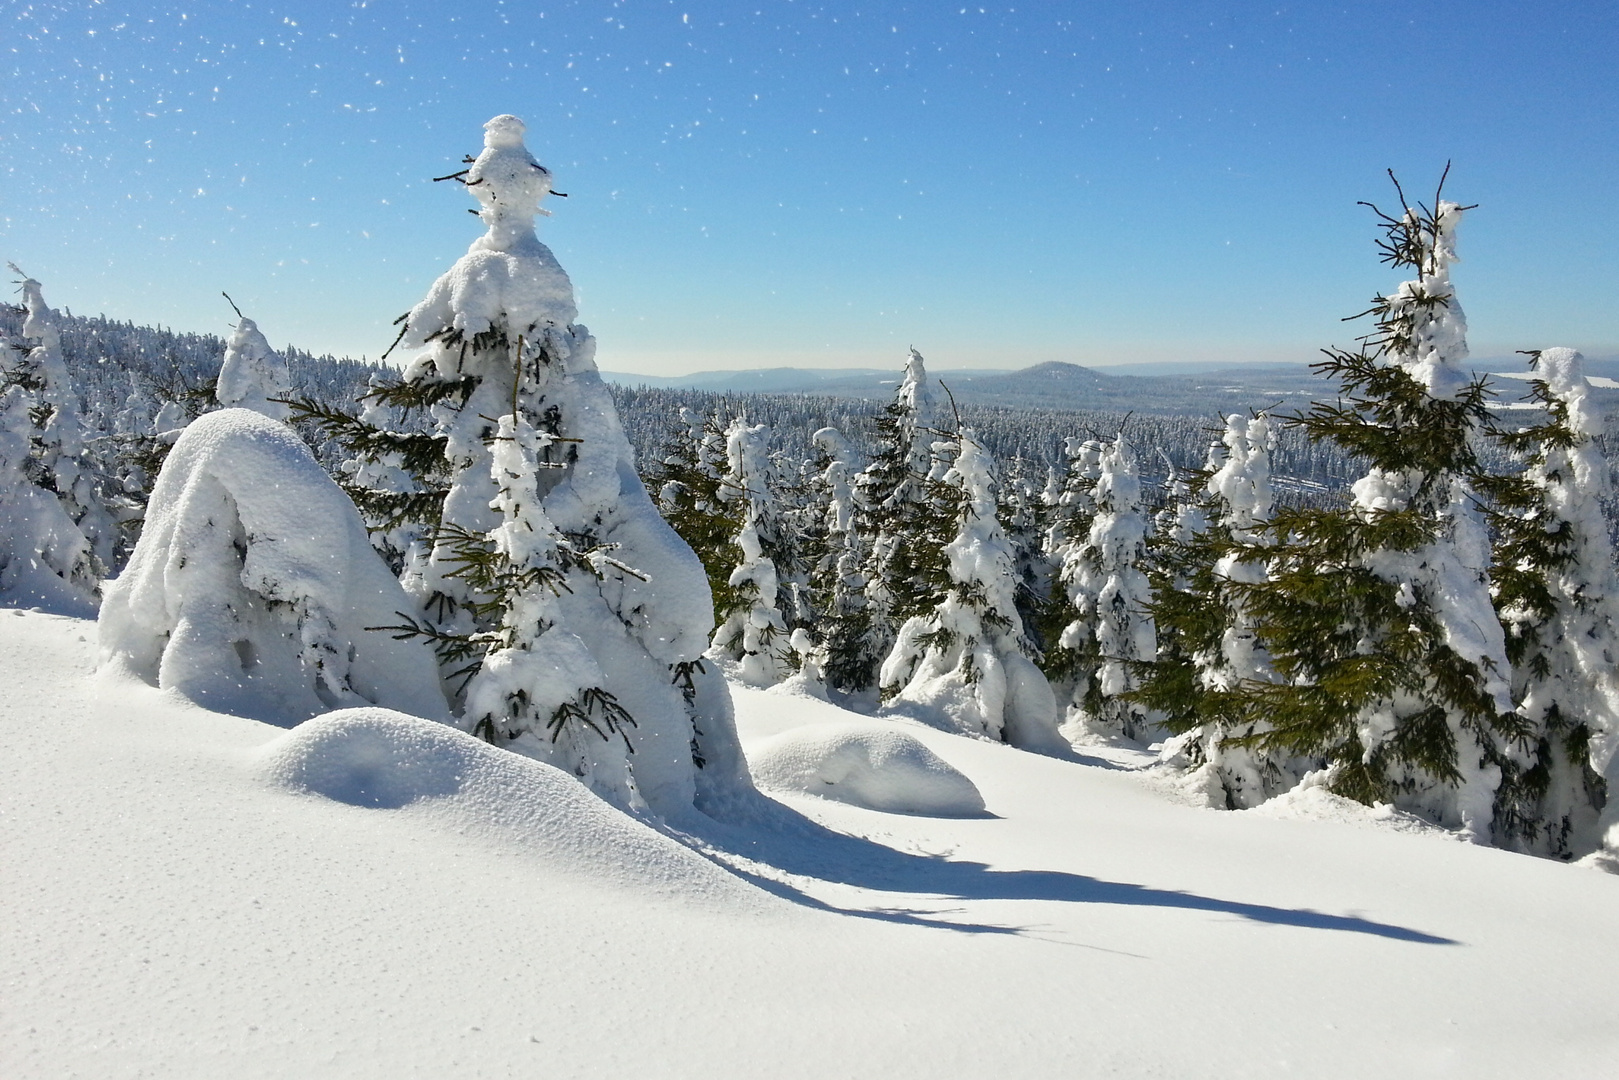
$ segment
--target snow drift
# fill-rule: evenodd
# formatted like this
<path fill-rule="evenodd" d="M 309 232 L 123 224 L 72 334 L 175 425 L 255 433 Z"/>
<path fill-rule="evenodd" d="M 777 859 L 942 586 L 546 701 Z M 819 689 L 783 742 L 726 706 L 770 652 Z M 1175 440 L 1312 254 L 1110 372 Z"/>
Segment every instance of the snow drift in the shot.
<path fill-rule="evenodd" d="M 373 550 L 354 506 L 289 428 L 249 410 L 229 409 L 206 415 L 188 426 L 167 458 L 154 488 L 143 532 L 124 573 L 107 587 L 99 622 L 102 664 L 125 667 L 142 678 L 216 710 L 289 725 L 336 707 L 377 704 L 440 720 L 447 716 L 433 654 L 420 642 L 396 640 L 380 627 L 396 624 L 409 604 L 399 584 Z"/>
<path fill-rule="evenodd" d="M 984 799 L 972 781 L 930 750 L 914 736 L 882 723 L 817 724 L 788 731 L 750 746 L 747 757 L 757 786 L 767 790 L 816 795 L 879 811 L 941 817 L 979 815 L 985 811 Z"/>
<path fill-rule="evenodd" d="M 313 718 L 257 750 L 256 775 L 273 787 L 367 809 L 405 812 L 457 833 L 458 837 L 517 849 L 527 858 L 543 861 L 547 868 L 622 887 L 738 898 L 754 890 L 684 846 L 609 806 L 571 775 L 548 765 L 497 747 L 448 726 L 383 708 L 363 707 L 335 711 Z"/>

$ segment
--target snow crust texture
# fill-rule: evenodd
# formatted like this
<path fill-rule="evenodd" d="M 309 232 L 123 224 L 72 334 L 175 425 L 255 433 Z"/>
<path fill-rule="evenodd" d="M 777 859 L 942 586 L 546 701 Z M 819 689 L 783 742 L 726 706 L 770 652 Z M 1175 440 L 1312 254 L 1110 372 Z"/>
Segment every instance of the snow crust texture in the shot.
<path fill-rule="evenodd" d="M 208 707 L 283 724 L 295 723 L 335 707 L 378 704 L 437 719 L 448 716 L 433 655 L 421 642 L 396 640 L 380 627 L 395 624 L 409 605 L 402 588 L 372 548 L 353 504 L 288 427 L 247 409 L 228 409 L 206 415 L 189 425 L 168 456 L 154 488 L 143 533 L 123 574 L 108 586 L 100 615 L 101 659 Z"/>
<path fill-rule="evenodd" d="M 747 755 L 756 785 L 766 790 L 815 795 L 875 810 L 927 816 L 974 816 L 985 812 L 984 798 L 971 780 L 942 759 L 911 734 L 886 724 L 853 722 L 800 727 L 751 745 Z"/>

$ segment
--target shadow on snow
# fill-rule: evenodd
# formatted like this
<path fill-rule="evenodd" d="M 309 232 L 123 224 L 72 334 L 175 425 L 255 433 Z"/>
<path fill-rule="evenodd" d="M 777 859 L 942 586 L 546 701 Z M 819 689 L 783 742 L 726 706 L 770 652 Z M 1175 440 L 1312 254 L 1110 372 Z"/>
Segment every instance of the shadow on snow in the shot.
<path fill-rule="evenodd" d="M 884 893 L 914 894 L 964 900 L 1027 900 L 1157 907 L 1224 914 L 1260 923 L 1363 934 L 1416 944 L 1459 944 L 1452 939 L 1367 919 L 1223 899 L 1051 870 L 995 870 L 981 863 L 905 853 L 864 838 L 836 832 L 761 794 L 721 822 L 710 818 L 684 821 L 678 837 L 729 871 L 777 895 L 805 906 L 840 914 L 967 933 L 1024 934 L 1025 928 L 945 920 L 923 910 L 842 908 L 812 896 L 779 875 L 815 879 Z"/>

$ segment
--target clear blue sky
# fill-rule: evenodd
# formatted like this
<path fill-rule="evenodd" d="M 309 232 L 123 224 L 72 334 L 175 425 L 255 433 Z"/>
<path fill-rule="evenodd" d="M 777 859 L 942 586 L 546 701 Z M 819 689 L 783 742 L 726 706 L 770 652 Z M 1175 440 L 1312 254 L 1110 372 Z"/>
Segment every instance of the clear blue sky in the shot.
<path fill-rule="evenodd" d="M 276 342 L 375 357 L 392 337 L 389 326 L 480 231 L 459 186 L 428 182 L 480 147 L 482 121 L 504 111 L 527 119 L 532 149 L 567 193 L 540 231 L 573 276 L 604 367 L 652 373 L 779 365 L 897 365 L 913 343 L 939 367 L 1184 360 L 1303 359 L 1358 332 L 1338 321 L 1399 280 L 1375 260 L 1370 215 L 1356 199 L 1388 200 L 1387 166 L 1426 198 L 1448 158 L 1454 159 L 1448 195 L 1481 205 L 1463 226 L 1457 281 L 1477 356 L 1553 344 L 1619 352 L 1619 75 L 1619 4 L 1606 3 L 1006 4 L 696 3 L 691 0 L 557 3 L 488 0 L 169 4 L 9 0 L 0 27 L 6 66 L 0 93 L 0 253 L 43 281 L 50 301 L 77 311 L 222 333 L 230 320 L 226 289 Z"/>

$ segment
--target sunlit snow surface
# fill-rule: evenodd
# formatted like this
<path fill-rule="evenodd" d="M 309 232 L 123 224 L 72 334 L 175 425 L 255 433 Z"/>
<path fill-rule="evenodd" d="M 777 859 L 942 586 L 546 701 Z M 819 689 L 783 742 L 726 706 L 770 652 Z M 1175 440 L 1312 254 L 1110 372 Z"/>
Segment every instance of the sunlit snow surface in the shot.
<path fill-rule="evenodd" d="M 207 711 L 144 684 L 93 675 L 94 623 L 0 609 L 0 1076 L 399 1077 L 415 1076 L 936 1077 L 1607 1076 L 1618 1051 L 1619 878 L 1457 842 L 1449 834 L 1380 827 L 1377 814 L 1309 794 L 1286 816 L 1191 809 L 1127 764 L 1146 756 L 1090 748 L 1062 761 L 897 720 L 862 719 L 802 695 L 737 689 L 739 726 L 749 750 L 782 733 L 854 723 L 905 733 L 971 780 L 986 804 L 980 817 L 944 818 L 884 813 L 808 795 L 779 795 L 724 825 L 694 817 L 663 830 L 608 810 L 562 773 L 383 709 L 330 714 L 290 731 Z"/>

